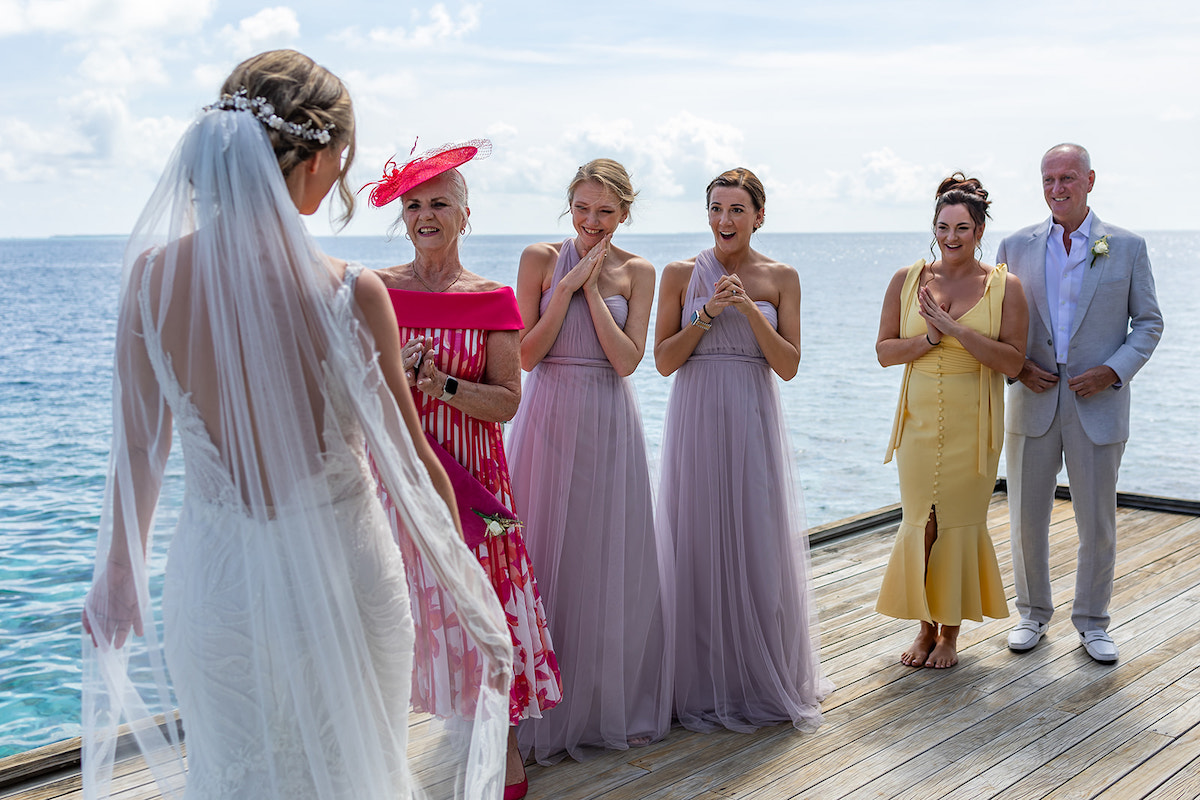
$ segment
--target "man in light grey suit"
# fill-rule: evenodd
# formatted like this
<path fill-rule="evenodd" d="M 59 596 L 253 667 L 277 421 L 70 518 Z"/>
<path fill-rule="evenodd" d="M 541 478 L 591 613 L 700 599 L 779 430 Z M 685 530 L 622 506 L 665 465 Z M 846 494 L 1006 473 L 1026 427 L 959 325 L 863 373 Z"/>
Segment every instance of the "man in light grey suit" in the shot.
<path fill-rule="evenodd" d="M 1134 233 L 1101 222 L 1087 204 L 1096 177 L 1085 148 L 1064 143 L 1048 150 L 1041 162 L 1043 190 L 1052 218 L 1009 235 L 1001 242 L 996 259 L 1019 277 L 1031 303 L 1025 366 L 1008 393 L 1005 443 L 1014 571 L 1020 622 L 1008 637 L 1009 648 L 1019 653 L 1032 649 L 1045 634 L 1053 611 L 1049 566 L 1048 531 L 1057 475 L 1065 458 L 1079 540 L 1072 621 L 1089 656 L 1102 663 L 1116 663 L 1119 650 L 1107 632 L 1115 566 L 1117 473 L 1128 436 L 1131 380 L 1152 354 L 1163 328 L 1145 241 Z"/>

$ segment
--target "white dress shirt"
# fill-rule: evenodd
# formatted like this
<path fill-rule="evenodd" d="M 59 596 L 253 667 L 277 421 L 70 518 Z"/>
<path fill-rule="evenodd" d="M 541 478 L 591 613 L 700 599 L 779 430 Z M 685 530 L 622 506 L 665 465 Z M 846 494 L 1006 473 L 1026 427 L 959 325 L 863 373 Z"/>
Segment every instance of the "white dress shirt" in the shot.
<path fill-rule="evenodd" d="M 1093 214 L 1089 208 L 1088 215 L 1078 229 L 1070 234 L 1071 248 L 1069 255 L 1063 243 L 1063 227 L 1051 220 L 1045 265 L 1046 290 L 1057 364 L 1066 364 L 1070 337 L 1085 268 L 1089 254 L 1088 250 Z"/>

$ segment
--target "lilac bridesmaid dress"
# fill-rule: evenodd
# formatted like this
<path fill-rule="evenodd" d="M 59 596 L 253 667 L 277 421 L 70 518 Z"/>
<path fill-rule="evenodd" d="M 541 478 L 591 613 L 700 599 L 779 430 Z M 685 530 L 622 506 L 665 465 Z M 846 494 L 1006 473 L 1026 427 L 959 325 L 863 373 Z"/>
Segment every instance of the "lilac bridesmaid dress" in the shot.
<path fill-rule="evenodd" d="M 563 682 L 564 698 L 541 718 L 523 721 L 517 730 L 521 751 L 549 764 L 566 754 L 581 760 L 603 748 L 621 749 L 663 737 L 669 729 L 671 703 L 669 649 L 666 645 L 669 594 L 662 591 L 668 570 L 669 547 L 657 544 L 641 419 L 631 384 L 616 373 L 602 350 L 582 291 L 573 297 L 555 344 L 525 380 L 520 407 L 507 442 L 517 515 L 525 522 L 524 535 L 546 609 Z M 572 239 L 563 242 L 552 280 L 554 285 L 580 260 Z M 620 326 L 628 316 L 628 301 L 618 294 L 604 300 Z M 543 314 L 553 290 L 545 291 L 540 302 Z"/>
<path fill-rule="evenodd" d="M 793 479 L 792 460 L 776 381 L 744 315 L 729 308 L 716 319 L 685 364 L 674 375 L 664 430 L 657 524 L 673 545 L 675 557 L 675 663 L 674 712 L 681 724 L 692 730 L 707 731 L 722 727 L 745 732 L 786 721 L 803 730 L 815 729 L 822 721 L 818 703 L 832 688 L 819 667 L 815 609 L 810 597 L 808 551 L 801 497 Z M 684 326 L 712 293 L 713 284 L 725 271 L 710 249 L 698 255 L 681 314 Z M 777 324 L 777 309 L 766 301 L 756 303 L 771 323 Z"/>

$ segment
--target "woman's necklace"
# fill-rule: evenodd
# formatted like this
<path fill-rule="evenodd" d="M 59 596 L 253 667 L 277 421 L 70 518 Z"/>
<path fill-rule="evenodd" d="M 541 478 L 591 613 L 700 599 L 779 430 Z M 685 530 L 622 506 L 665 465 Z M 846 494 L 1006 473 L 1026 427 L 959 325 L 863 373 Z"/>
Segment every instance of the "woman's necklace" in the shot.
<path fill-rule="evenodd" d="M 458 282 L 464 270 L 464 265 L 460 264 L 458 272 L 453 280 L 443 288 L 439 289 L 435 289 L 425 280 L 417 269 L 415 260 L 412 264 L 412 271 L 417 278 L 426 288 L 429 292 L 440 293 L 446 291 Z"/>

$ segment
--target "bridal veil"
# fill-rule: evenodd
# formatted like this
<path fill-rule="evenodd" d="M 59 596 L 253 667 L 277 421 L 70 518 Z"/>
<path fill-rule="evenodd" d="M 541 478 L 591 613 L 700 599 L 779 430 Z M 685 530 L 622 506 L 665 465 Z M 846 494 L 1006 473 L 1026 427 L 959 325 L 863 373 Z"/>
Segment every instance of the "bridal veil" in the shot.
<path fill-rule="evenodd" d="M 125 756 L 141 754 L 163 797 L 199 797 L 253 785 L 255 796 L 375 798 L 406 796 L 497 798 L 502 792 L 512 648 L 500 605 L 479 564 L 464 545 L 421 463 L 376 360 L 373 338 L 353 299 L 354 266 L 345 269 L 322 254 L 300 220 L 260 116 L 248 109 L 205 110 L 183 135 L 129 240 L 122 279 L 113 384 L 113 438 L 92 590 L 85 611 L 97 641 L 84 634 L 84 796 L 107 798 L 129 782 Z M 363 441 L 368 445 L 409 540 L 456 602 L 459 624 L 482 658 L 472 671 L 479 695 L 470 718 L 444 721 L 409 719 L 412 633 L 407 590 L 392 565 L 400 551 L 364 477 Z M 174 430 L 184 446 L 185 497 L 175 533 L 157 529 L 153 519 Z M 225 753 L 204 787 L 195 782 L 204 737 L 244 739 L 244 757 Z M 185 701 L 179 725 L 180 687 L 214 682 L 231 689 L 200 695 L 194 720 Z M 173 535 L 166 567 L 147 557 L 154 534 Z M 430 754 L 418 764 L 409 755 L 410 738 Z M 257 783 L 238 784 L 252 770 Z"/>

